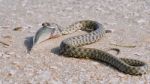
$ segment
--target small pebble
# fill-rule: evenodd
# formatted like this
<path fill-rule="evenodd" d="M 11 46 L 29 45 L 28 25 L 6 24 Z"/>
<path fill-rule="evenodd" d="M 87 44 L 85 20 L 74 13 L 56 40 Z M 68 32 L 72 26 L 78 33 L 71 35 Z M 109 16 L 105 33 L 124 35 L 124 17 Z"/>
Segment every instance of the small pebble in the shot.
<path fill-rule="evenodd" d="M 10 45 L 12 42 L 12 37 L 8 35 L 2 36 L 3 38 L 0 39 L 0 44 L 3 44 L 5 48 L 6 47 L 10 46 Z"/>
<path fill-rule="evenodd" d="M 21 31 L 22 29 L 22 27 L 17 27 L 12 30 L 16 31 Z"/>
<path fill-rule="evenodd" d="M 105 30 L 106 33 L 112 33 L 114 31 L 112 30 Z"/>
<path fill-rule="evenodd" d="M 8 51 L 6 52 L 5 53 L 5 54 L 10 55 L 14 55 L 16 53 L 11 51 L 10 52 Z"/>
<path fill-rule="evenodd" d="M 12 37 L 8 35 L 4 35 L 6 36 L 2 36 L 3 38 L 8 39 L 12 39 Z"/>

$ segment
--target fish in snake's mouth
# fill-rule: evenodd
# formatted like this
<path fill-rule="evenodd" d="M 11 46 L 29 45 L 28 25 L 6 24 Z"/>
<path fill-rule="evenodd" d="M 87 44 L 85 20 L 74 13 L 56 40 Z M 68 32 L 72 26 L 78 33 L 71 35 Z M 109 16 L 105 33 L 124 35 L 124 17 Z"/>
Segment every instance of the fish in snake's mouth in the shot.
<path fill-rule="evenodd" d="M 33 39 L 33 45 L 38 44 L 50 39 L 59 37 L 60 36 L 61 36 L 60 30 L 58 26 L 56 25 L 58 24 L 52 23 L 44 22 L 46 23 L 42 23 L 43 28 L 42 26 L 36 33 Z"/>

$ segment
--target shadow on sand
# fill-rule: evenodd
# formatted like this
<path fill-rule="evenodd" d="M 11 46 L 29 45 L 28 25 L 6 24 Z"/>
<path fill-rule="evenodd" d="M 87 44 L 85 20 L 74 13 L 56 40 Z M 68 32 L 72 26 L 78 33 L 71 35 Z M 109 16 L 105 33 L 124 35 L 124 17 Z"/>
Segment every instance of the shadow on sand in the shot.
<path fill-rule="evenodd" d="M 25 47 L 26 46 L 28 54 L 31 50 L 33 45 L 33 36 L 29 37 L 26 37 L 24 43 Z"/>

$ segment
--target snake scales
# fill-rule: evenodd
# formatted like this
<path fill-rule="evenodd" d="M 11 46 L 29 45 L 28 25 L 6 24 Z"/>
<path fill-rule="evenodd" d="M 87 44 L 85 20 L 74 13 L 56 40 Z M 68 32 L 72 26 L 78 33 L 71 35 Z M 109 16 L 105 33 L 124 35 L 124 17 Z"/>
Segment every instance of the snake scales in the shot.
<path fill-rule="evenodd" d="M 89 48 L 85 48 L 81 47 L 81 46 L 93 43 L 97 41 L 103 37 L 106 31 L 101 24 L 95 21 L 89 20 L 81 20 L 83 21 L 79 21 L 65 28 L 63 28 L 55 24 L 49 23 L 43 23 L 42 25 L 43 27 L 39 30 L 35 36 L 34 41 L 34 43 L 37 43 L 40 38 L 41 38 L 40 35 L 43 34 L 43 37 L 41 41 L 44 39 L 49 38 L 54 38 L 59 36 L 64 35 L 71 33 L 72 33 L 78 30 L 82 30 L 88 32 L 87 34 L 83 35 L 76 36 L 69 38 L 66 39 L 61 42 L 60 47 L 60 54 L 64 55 L 65 56 L 73 57 L 78 58 L 88 58 L 102 61 L 107 63 L 111 65 L 120 71 L 126 73 L 126 74 L 135 75 L 140 75 L 145 74 L 148 72 L 148 68 L 147 64 L 141 61 L 132 59 L 124 58 L 118 58 L 114 56 L 113 55 L 103 51 L 97 49 Z M 47 38 L 46 36 L 47 34 Z"/>

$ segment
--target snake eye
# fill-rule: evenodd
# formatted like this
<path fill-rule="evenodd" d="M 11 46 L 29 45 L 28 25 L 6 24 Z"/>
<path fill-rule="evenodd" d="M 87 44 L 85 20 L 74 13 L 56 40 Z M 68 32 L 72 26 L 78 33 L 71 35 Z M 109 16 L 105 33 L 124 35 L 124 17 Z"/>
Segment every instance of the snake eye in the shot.
<path fill-rule="evenodd" d="M 59 26 L 55 23 L 43 22 L 45 23 L 42 23 L 43 28 L 59 28 Z"/>
<path fill-rule="evenodd" d="M 41 26 L 45 27 L 50 26 L 50 23 L 46 22 L 45 22 L 41 24 L 43 25 Z"/>

